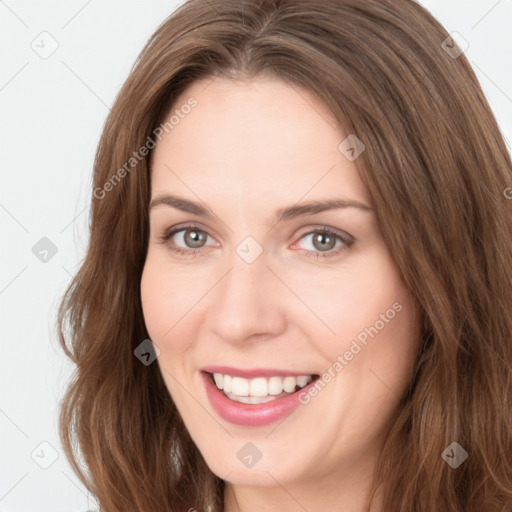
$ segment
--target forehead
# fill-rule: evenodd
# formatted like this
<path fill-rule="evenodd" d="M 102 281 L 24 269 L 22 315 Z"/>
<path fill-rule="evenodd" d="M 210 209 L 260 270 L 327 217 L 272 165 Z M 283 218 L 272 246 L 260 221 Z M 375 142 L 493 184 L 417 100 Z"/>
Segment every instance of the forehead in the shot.
<path fill-rule="evenodd" d="M 260 205 L 269 202 L 293 202 L 338 195 L 369 203 L 367 192 L 360 179 L 356 163 L 347 159 L 338 147 L 345 137 L 327 106 L 309 91 L 276 79 L 262 78 L 239 81 L 218 78 L 195 82 L 176 99 L 164 122 L 173 116 L 172 128 L 163 133 L 154 150 L 151 173 L 153 194 L 168 192 L 181 192 L 188 197 L 211 198 L 221 201 L 235 197 L 259 201 Z"/>

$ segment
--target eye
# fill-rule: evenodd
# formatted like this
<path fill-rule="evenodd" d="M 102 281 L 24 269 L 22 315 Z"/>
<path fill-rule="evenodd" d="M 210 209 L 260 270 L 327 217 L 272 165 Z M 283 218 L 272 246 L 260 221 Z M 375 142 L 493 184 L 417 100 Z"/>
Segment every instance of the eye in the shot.
<path fill-rule="evenodd" d="M 310 248 L 302 249 L 306 252 L 308 257 L 321 258 L 327 258 L 336 256 L 347 250 L 353 245 L 354 241 L 353 237 L 347 233 L 339 232 L 329 228 L 323 227 L 319 227 L 306 233 L 300 237 L 300 240 L 305 240 L 309 237 Z M 196 256 L 203 252 L 207 246 L 205 244 L 209 236 L 206 232 L 193 223 L 188 225 L 175 226 L 164 232 L 158 239 L 160 243 L 167 245 L 172 252 L 186 256 Z"/>
<path fill-rule="evenodd" d="M 325 227 L 321 227 L 314 230 L 309 231 L 300 238 L 300 240 L 308 240 L 309 248 L 304 249 L 308 254 L 306 256 L 316 258 L 328 258 L 336 256 L 347 250 L 353 245 L 354 241 L 353 237 L 345 233 L 338 232 Z"/>
<path fill-rule="evenodd" d="M 209 236 L 205 231 L 200 229 L 198 226 L 192 224 L 190 225 L 182 225 L 178 227 L 171 228 L 163 233 L 159 238 L 159 242 L 168 245 L 171 251 L 181 255 L 197 255 L 204 250 L 204 245 L 203 245 Z M 171 240 L 175 237 L 183 246 L 176 245 L 176 241 Z"/>

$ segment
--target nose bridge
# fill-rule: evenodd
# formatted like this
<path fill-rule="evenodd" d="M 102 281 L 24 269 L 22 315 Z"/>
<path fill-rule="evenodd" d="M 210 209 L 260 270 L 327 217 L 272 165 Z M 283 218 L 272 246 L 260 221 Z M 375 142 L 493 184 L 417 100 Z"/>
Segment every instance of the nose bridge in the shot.
<path fill-rule="evenodd" d="M 279 281 L 267 267 L 267 260 L 262 253 L 252 261 L 239 249 L 248 249 L 243 243 L 232 253 L 229 270 L 213 290 L 212 304 L 209 311 L 209 327 L 214 334 L 227 341 L 241 341 L 255 334 L 264 334 L 275 335 L 282 328 L 283 312 L 279 304 Z"/>

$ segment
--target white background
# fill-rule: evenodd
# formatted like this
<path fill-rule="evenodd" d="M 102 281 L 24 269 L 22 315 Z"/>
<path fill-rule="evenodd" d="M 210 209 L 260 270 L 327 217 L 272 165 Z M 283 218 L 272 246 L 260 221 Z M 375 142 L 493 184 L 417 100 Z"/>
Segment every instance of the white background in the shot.
<path fill-rule="evenodd" d="M 57 407 L 72 369 L 57 345 L 55 317 L 58 301 L 84 255 L 87 239 L 91 178 L 93 157 L 108 110 L 143 45 L 156 28 L 179 5 L 175 0 L 128 1 L 98 0 L 38 1 L 0 0 L 0 41 L 2 52 L 0 71 L 0 139 L 1 143 L 0 224 L 1 228 L 0 305 L 0 512 L 81 512 L 95 508 L 94 498 L 89 497 L 65 460 L 57 434 Z M 450 32 L 457 30 L 469 44 L 466 54 L 474 68 L 507 140 L 512 142 L 512 0 L 425 0 L 420 3 L 429 9 Z M 58 252 L 45 263 L 36 258 L 31 249 L 43 237 L 50 238 Z M 58 49 L 45 60 L 32 49 L 44 37 L 46 49 L 52 44 L 49 36 L 39 36 L 45 30 L 58 42 Z"/>

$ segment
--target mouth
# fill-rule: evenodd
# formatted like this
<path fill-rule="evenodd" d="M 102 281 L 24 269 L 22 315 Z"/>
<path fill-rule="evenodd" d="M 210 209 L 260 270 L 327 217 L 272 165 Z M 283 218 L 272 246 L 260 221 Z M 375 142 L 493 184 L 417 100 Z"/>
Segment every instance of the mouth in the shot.
<path fill-rule="evenodd" d="M 224 373 L 215 372 L 208 374 L 218 389 L 223 392 L 226 397 L 233 401 L 249 404 L 258 404 L 265 403 L 288 396 L 299 391 L 310 383 L 317 379 L 319 376 L 315 374 L 311 375 L 285 376 L 258 377 L 249 379 Z"/>
<path fill-rule="evenodd" d="M 225 367 L 217 367 L 213 369 L 203 369 L 201 373 L 207 396 L 213 408 L 221 418 L 233 424 L 253 427 L 266 425 L 283 419 L 302 404 L 300 397 L 301 393 L 308 392 L 308 388 L 314 385 L 319 378 L 319 374 L 297 373 L 268 370 L 261 371 L 257 370 L 244 371 Z"/>

